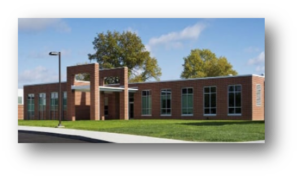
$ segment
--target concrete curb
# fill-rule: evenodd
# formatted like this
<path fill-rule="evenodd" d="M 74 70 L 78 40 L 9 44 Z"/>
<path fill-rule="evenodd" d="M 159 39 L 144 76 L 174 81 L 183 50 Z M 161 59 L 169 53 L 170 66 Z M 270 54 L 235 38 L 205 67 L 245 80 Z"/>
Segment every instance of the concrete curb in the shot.
<path fill-rule="evenodd" d="M 216 144 L 220 143 L 225 144 L 234 143 L 232 144 L 239 143 L 265 143 L 265 141 L 264 140 L 260 141 L 240 142 L 200 142 L 186 141 L 170 139 L 159 138 L 144 136 L 133 135 L 127 134 L 123 134 L 104 132 L 89 131 L 73 129 L 60 128 L 40 127 L 22 126 L 18 126 L 18 130 L 29 131 L 38 132 L 42 132 L 60 134 L 78 136 L 94 139 L 98 140 L 102 140 L 114 143 L 173 143 L 177 144 L 182 143 L 203 143 Z"/>

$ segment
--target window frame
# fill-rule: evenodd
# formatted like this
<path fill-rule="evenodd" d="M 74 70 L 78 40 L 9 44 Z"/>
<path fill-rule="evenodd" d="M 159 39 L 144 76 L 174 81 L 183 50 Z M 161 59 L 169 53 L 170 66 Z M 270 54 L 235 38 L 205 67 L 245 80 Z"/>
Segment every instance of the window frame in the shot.
<path fill-rule="evenodd" d="M 67 111 L 67 91 L 63 91 L 63 105 L 62 103 L 63 107 L 63 111 Z M 64 101 L 65 101 L 65 102 L 64 103 Z"/>
<path fill-rule="evenodd" d="M 27 94 L 27 100 L 25 105 L 27 105 L 27 112 L 26 112 L 28 120 L 34 119 L 35 117 L 35 95 L 34 93 L 31 93 Z"/>
<path fill-rule="evenodd" d="M 230 116 L 242 116 L 242 85 L 240 84 L 235 84 L 231 85 L 228 85 L 227 88 L 227 115 Z M 240 86 L 241 90 L 240 91 L 241 95 L 240 100 L 241 98 L 240 104 L 241 102 L 241 106 L 240 107 L 236 107 L 236 104 L 233 105 L 235 106 L 234 107 L 230 107 L 229 104 L 229 100 L 230 102 L 229 98 L 229 94 L 230 94 L 229 90 L 230 86 L 234 86 L 234 90 L 236 89 L 235 88 L 236 86 Z M 229 113 L 229 108 L 235 108 L 233 109 L 240 108 L 241 108 L 241 112 L 239 113 Z M 235 90 L 234 93 L 235 94 L 236 94 L 236 92 Z M 235 98 L 234 98 L 234 102 L 235 103 Z M 236 96 L 234 94 L 234 97 Z"/>
<path fill-rule="evenodd" d="M 58 92 L 54 92 L 56 91 L 50 93 L 50 110 L 51 112 L 56 111 L 58 111 L 58 102 L 59 102 L 58 99 Z M 55 105 L 53 106 L 57 106 L 55 109 L 54 111 L 53 109 L 52 105 L 53 107 L 52 103 L 53 103 L 52 101 L 56 99 L 57 101 L 57 105 Z M 52 98 L 52 94 L 56 94 L 57 95 L 56 98 Z M 54 103 L 55 104 L 55 100 Z"/>
<path fill-rule="evenodd" d="M 18 105 L 23 105 L 23 97 L 22 96 L 18 96 Z"/>
<path fill-rule="evenodd" d="M 27 112 L 32 112 L 33 111 L 34 113 L 35 107 L 35 103 L 34 105 L 35 100 L 34 102 L 35 99 L 35 94 L 33 93 L 29 93 L 27 96 Z M 29 97 L 34 98 L 32 99 L 28 99 Z M 34 103 L 30 103 L 29 105 L 29 101 L 32 102 Z M 33 108 L 28 107 L 30 106 L 33 106 Z M 33 110 L 30 110 L 31 109 Z"/>
<path fill-rule="evenodd" d="M 182 87 L 181 90 L 181 116 L 194 116 L 194 100 L 195 102 L 194 97 L 194 87 Z M 193 99 L 192 110 L 192 114 L 183 114 L 183 105 L 182 107 L 183 103 L 183 102 L 182 98 L 183 94 L 182 90 L 184 89 L 192 89 L 193 91 L 192 96 L 193 94 Z"/>
<path fill-rule="evenodd" d="M 165 89 L 161 89 L 160 92 L 160 116 L 172 116 L 172 89 L 168 88 L 163 88 Z M 169 96 L 167 95 L 161 95 L 161 92 L 164 90 L 169 90 L 171 92 L 170 97 L 170 108 L 162 108 L 162 96 Z M 162 110 L 165 109 L 170 109 L 170 114 L 162 114 Z"/>
<path fill-rule="evenodd" d="M 142 90 L 141 93 L 141 116 L 152 116 L 152 94 L 150 89 L 144 89 L 146 90 Z M 146 109 L 150 109 L 150 114 L 143 114 L 143 92 L 146 91 L 151 92 L 149 93 L 151 103 L 150 106 L 149 104 L 150 108 L 146 108 Z"/>
<path fill-rule="evenodd" d="M 39 93 L 39 103 L 38 108 L 39 106 L 39 112 L 45 112 L 46 110 L 46 105 L 47 107 L 46 103 L 47 103 L 46 97 L 46 93 L 44 91 L 43 93 Z M 45 101 L 44 105 L 41 105 L 41 101 L 40 103 L 41 97 L 44 101 L 45 99 Z M 41 106 L 43 106 L 43 109 L 42 107 L 43 110 L 41 110 Z"/>
<path fill-rule="evenodd" d="M 203 116 L 217 116 L 217 86 L 204 86 L 203 89 Z M 205 93 L 205 88 L 209 88 L 208 87 L 210 88 L 215 87 L 216 89 L 215 93 L 213 94 L 216 94 L 216 105 L 215 110 L 216 108 L 216 113 L 214 114 L 209 113 L 211 114 L 205 114 L 205 108 L 206 110 L 205 103 L 205 94 L 212 94 L 211 92 L 207 93 Z M 209 95 L 210 96 L 209 101 L 210 99 L 210 105 L 211 103 L 211 96 Z M 210 109 L 213 107 L 210 107 L 212 106 L 208 107 Z"/>

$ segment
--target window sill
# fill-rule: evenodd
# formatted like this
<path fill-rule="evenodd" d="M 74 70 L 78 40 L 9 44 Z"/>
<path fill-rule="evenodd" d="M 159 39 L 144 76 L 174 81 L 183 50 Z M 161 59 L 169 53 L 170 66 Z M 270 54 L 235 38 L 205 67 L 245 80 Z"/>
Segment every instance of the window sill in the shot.
<path fill-rule="evenodd" d="M 242 114 L 228 114 L 228 116 L 242 116 Z"/>
<path fill-rule="evenodd" d="M 143 116 L 148 117 L 153 115 L 140 115 Z"/>
<path fill-rule="evenodd" d="M 173 115 L 169 114 L 162 114 L 159 116 L 165 116 L 169 117 Z"/>
<path fill-rule="evenodd" d="M 181 116 L 193 116 L 193 114 L 181 114 Z"/>
<path fill-rule="evenodd" d="M 203 116 L 218 116 L 215 114 L 203 114 Z"/>

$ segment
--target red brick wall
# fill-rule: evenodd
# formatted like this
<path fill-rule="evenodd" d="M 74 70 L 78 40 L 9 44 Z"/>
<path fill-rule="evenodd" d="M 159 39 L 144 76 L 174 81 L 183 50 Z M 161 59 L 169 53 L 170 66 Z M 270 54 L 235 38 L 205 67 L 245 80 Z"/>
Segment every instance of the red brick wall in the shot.
<path fill-rule="evenodd" d="M 75 94 L 75 113 L 76 119 L 85 120 L 85 119 L 88 120 L 90 119 L 90 93 L 88 92 L 84 92 L 76 91 Z"/>
<path fill-rule="evenodd" d="M 252 78 L 252 108 L 253 120 L 264 120 L 264 116 L 265 98 L 265 78 L 254 76 Z M 261 86 L 261 105 L 259 106 L 257 106 L 256 99 L 257 95 L 256 92 L 256 88 L 257 84 L 260 84 Z"/>
<path fill-rule="evenodd" d="M 134 83 L 128 85 L 130 88 L 137 87 L 138 91 L 134 93 L 134 118 L 137 119 L 232 119 L 255 120 L 264 120 L 264 77 L 252 76 L 242 76 L 238 77 L 218 78 L 211 78 L 192 80 L 173 81 L 165 82 Z M 105 119 L 127 119 L 128 115 L 128 101 L 127 83 L 128 79 L 127 72 L 127 68 L 121 68 L 110 70 L 100 70 L 100 76 L 95 75 L 94 81 L 98 80 L 100 84 L 103 84 L 103 78 L 107 76 L 117 76 L 120 78 L 120 82 L 119 86 L 125 86 L 125 92 L 108 93 L 100 92 L 100 99 L 98 105 L 99 112 L 91 110 L 91 98 L 95 105 L 95 99 L 99 93 L 97 89 L 97 83 L 92 84 L 93 88 L 92 93 L 88 92 L 75 92 L 71 90 L 71 84 L 80 85 L 89 85 L 89 83 L 76 81 L 72 79 L 76 73 L 82 72 L 80 73 L 86 72 L 89 70 L 96 71 L 95 67 L 92 63 L 90 66 L 80 67 L 79 69 L 74 67 L 68 68 L 68 71 L 71 72 L 68 77 L 68 101 L 67 110 L 76 120 L 81 119 L 89 119 L 93 118 L 91 114 L 96 115 L 100 113 L 100 119 L 104 119 L 104 98 L 108 96 L 109 110 L 109 114 Z M 30 92 L 35 94 L 35 119 L 39 119 L 38 104 L 39 93 L 46 93 L 47 106 L 46 107 L 46 115 L 47 119 L 50 119 L 50 95 L 52 91 L 58 92 L 58 83 L 54 84 L 50 84 L 26 86 L 24 88 L 24 103 L 27 104 L 27 96 Z M 242 85 L 242 114 L 239 116 L 228 116 L 228 85 Z M 203 116 L 203 88 L 206 86 L 216 86 L 217 90 L 217 116 Z M 181 116 L 181 89 L 186 87 L 193 87 L 194 97 L 194 112 L 193 116 Z M 160 116 L 160 93 L 162 89 L 172 89 L 172 116 Z M 152 116 L 141 116 L 141 94 L 143 90 L 151 90 L 152 106 Z M 256 106 L 256 84 L 261 84 L 262 91 L 261 106 Z M 24 118 L 27 119 L 27 106 L 25 105 L 24 108 Z M 66 91 L 67 84 L 62 82 L 62 91 Z M 66 119 L 68 115 L 64 111 L 64 119 Z"/>
<path fill-rule="evenodd" d="M 109 99 L 110 102 L 115 101 L 116 101 L 115 106 L 109 106 L 109 108 L 113 108 L 111 112 L 115 111 L 118 114 L 113 114 L 113 113 L 108 116 L 108 118 L 119 119 L 123 119 L 128 120 L 128 68 L 126 67 L 122 67 L 122 68 L 99 70 L 100 75 L 99 80 L 99 84 L 100 86 L 104 86 L 104 78 L 107 77 L 119 77 L 120 82 L 119 85 L 113 85 L 117 87 L 120 86 L 124 87 L 124 91 L 122 92 L 116 93 L 115 96 L 111 96 L 112 100 Z M 101 106 L 100 112 L 101 111 L 104 111 L 104 106 Z M 100 99 L 101 102 L 104 102 L 104 100 Z M 103 115 L 100 113 L 103 119 Z"/>
<path fill-rule="evenodd" d="M 50 106 L 51 92 L 58 92 L 58 82 L 53 84 L 34 85 L 30 86 L 24 86 L 24 104 L 27 104 L 27 95 L 33 93 L 35 96 L 34 100 L 35 108 L 35 114 L 34 119 L 58 119 L 58 111 L 52 112 L 50 110 Z M 90 93 L 88 92 L 82 92 L 76 91 L 75 94 L 75 114 L 77 119 L 89 119 L 90 115 Z M 41 116 L 41 112 L 39 112 L 38 103 L 39 97 L 39 93 L 46 93 L 46 111 L 43 112 L 43 117 Z M 22 114 L 25 114 L 23 119 L 28 119 L 26 113 L 27 115 L 27 105 L 24 105 L 24 107 L 22 110 Z M 77 85 L 88 85 L 86 84 L 88 83 L 75 81 L 76 86 Z M 66 89 L 66 83 L 62 83 L 62 93 L 67 90 Z M 66 112 L 67 111 L 63 111 L 63 118 L 61 119 L 66 120 L 67 115 Z M 18 106 L 19 111 L 20 111 L 20 107 L 21 105 Z M 19 117 L 21 113 L 19 112 Z"/>
<path fill-rule="evenodd" d="M 99 64 L 95 63 L 96 64 L 90 64 L 82 65 L 67 67 L 67 87 L 68 85 L 67 94 L 68 97 L 67 102 L 68 109 L 67 112 L 67 120 L 71 120 L 74 121 L 78 119 L 76 115 L 76 111 L 79 110 L 76 106 L 75 102 L 76 100 L 76 94 L 71 90 L 71 86 L 76 84 L 74 79 L 76 74 L 85 73 L 91 74 L 90 75 L 90 95 L 89 99 L 90 99 L 89 117 L 87 116 L 80 116 L 80 118 L 83 118 L 88 117 L 88 119 L 95 120 L 99 120 L 100 115 L 99 111 L 100 107 L 99 100 Z M 84 113 L 80 110 L 80 114 Z"/>
<path fill-rule="evenodd" d="M 134 95 L 134 118 L 137 119 L 233 119 L 252 120 L 252 109 L 253 105 L 252 92 L 253 88 L 252 83 L 252 76 L 241 77 L 217 78 L 197 80 L 176 81 L 170 82 L 141 83 L 129 84 L 129 87 L 138 87 L 138 91 Z M 238 85 L 238 84 L 242 85 L 242 116 L 228 116 L 228 85 Z M 204 116 L 203 105 L 203 88 L 206 86 L 217 86 L 217 116 Z M 193 87 L 194 97 L 194 112 L 193 116 L 181 116 L 181 89 L 185 87 Z M 160 116 L 160 95 L 161 89 L 172 89 L 172 109 L 171 116 Z M 151 90 L 152 104 L 152 116 L 141 116 L 141 94 L 143 90 Z M 260 80 L 265 78 L 257 77 Z"/>
<path fill-rule="evenodd" d="M 50 106 L 51 92 L 57 92 L 59 91 L 58 87 L 59 87 L 58 83 L 52 83 L 50 84 L 44 84 L 36 85 L 24 86 L 24 119 L 28 119 L 27 112 L 27 100 L 28 94 L 34 94 L 34 104 L 35 110 L 34 115 L 34 119 L 39 119 L 39 108 L 38 104 L 39 98 L 39 93 L 46 93 L 46 112 L 45 110 L 46 119 L 51 119 Z M 62 94 L 65 90 L 66 92 L 66 84 L 65 82 L 61 84 L 61 88 Z"/>
<path fill-rule="evenodd" d="M 24 106 L 22 105 L 18 105 L 18 118 L 19 120 L 23 120 L 24 118 Z"/>

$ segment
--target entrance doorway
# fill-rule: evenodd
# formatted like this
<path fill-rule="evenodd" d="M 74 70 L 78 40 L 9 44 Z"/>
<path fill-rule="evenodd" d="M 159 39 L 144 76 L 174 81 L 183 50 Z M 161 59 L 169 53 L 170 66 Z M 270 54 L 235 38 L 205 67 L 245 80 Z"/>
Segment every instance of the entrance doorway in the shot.
<path fill-rule="evenodd" d="M 104 112 L 105 118 L 108 118 L 109 113 L 108 110 L 108 97 L 105 97 L 104 100 Z"/>
<path fill-rule="evenodd" d="M 130 102 L 129 107 L 129 118 L 132 119 L 134 118 L 134 103 L 132 102 Z"/>
<path fill-rule="evenodd" d="M 129 93 L 129 119 L 133 119 L 134 117 L 134 93 Z"/>

